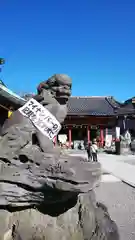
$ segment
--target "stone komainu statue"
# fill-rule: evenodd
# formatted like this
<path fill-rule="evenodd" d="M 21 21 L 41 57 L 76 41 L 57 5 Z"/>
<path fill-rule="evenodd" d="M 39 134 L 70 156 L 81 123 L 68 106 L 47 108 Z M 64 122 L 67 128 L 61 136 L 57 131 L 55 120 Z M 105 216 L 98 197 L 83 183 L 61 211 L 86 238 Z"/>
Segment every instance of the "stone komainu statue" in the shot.
<path fill-rule="evenodd" d="M 101 169 L 99 163 L 91 163 L 80 157 L 75 157 L 62 154 L 59 148 L 53 146 L 53 142 L 36 129 L 30 120 L 23 116 L 18 110 L 13 113 L 11 118 L 6 121 L 2 130 L 2 138 L 0 144 L 0 239 L 29 240 L 83 240 L 118 240 L 119 236 L 117 226 L 111 219 L 106 207 L 102 204 L 96 202 L 95 196 L 93 190 L 100 181 Z M 38 93 L 34 98 L 54 115 L 59 122 L 62 123 L 67 113 L 67 102 L 71 92 L 71 80 L 67 75 L 61 74 L 57 74 L 40 84 L 38 88 Z"/>

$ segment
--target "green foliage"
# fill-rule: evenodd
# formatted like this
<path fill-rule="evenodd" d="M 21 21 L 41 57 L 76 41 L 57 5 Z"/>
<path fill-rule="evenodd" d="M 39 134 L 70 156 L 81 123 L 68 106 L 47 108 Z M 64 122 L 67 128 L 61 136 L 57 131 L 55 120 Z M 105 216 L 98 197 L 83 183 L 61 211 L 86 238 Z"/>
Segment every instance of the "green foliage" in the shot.
<path fill-rule="evenodd" d="M 0 58 L 0 65 L 6 64 L 5 63 L 5 59 L 4 58 Z"/>
<path fill-rule="evenodd" d="M 0 78 L 0 85 L 6 86 L 2 80 Z"/>

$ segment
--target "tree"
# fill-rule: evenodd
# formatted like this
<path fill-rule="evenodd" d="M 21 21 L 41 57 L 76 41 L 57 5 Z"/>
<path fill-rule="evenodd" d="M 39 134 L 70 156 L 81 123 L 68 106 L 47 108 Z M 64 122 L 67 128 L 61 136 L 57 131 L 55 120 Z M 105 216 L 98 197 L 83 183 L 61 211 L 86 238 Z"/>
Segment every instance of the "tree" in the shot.
<path fill-rule="evenodd" d="M 31 93 L 25 93 L 27 94 L 22 94 L 21 97 L 22 97 L 26 100 L 32 99 L 31 98 L 35 95 Z"/>
<path fill-rule="evenodd" d="M 5 59 L 4 58 L 0 58 L 0 66 L 3 65 L 5 64 Z M 5 85 L 2 80 L 0 80 L 0 84 L 4 86 L 5 86 Z M 2 68 L 0 67 L 0 73 L 2 70 Z"/>
<path fill-rule="evenodd" d="M 5 59 L 4 58 L 0 58 L 0 65 L 6 64 L 5 63 Z"/>
<path fill-rule="evenodd" d="M 6 87 L 6 86 L 2 80 L 0 78 L 0 85 L 2 85 Z"/>

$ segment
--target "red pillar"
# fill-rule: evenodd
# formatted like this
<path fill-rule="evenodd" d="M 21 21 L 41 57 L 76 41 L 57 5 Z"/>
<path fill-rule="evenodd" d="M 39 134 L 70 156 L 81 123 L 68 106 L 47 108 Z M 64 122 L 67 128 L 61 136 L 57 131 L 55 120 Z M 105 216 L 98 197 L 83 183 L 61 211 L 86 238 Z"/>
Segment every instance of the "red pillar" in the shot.
<path fill-rule="evenodd" d="M 87 137 L 89 143 L 90 141 L 90 126 L 88 124 L 87 129 Z"/>
<path fill-rule="evenodd" d="M 105 131 L 105 144 L 106 146 L 106 142 L 108 133 L 108 128 L 106 128 Z"/>
<path fill-rule="evenodd" d="M 104 134 L 103 129 L 100 129 L 100 135 L 101 147 L 103 147 L 104 141 Z"/>
<path fill-rule="evenodd" d="M 71 128 L 68 129 L 69 141 L 69 147 L 71 147 L 72 137 L 72 132 Z"/>
<path fill-rule="evenodd" d="M 54 146 L 56 145 L 57 137 L 56 135 L 53 140 Z"/>

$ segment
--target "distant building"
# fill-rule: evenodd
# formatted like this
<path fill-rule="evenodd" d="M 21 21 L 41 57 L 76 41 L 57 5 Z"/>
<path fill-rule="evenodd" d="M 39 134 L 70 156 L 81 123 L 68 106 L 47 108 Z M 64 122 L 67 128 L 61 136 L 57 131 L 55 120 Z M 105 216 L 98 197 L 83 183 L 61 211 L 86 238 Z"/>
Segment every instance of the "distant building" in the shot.
<path fill-rule="evenodd" d="M 61 131 L 61 134 L 67 134 L 68 136 L 69 146 L 73 142 L 79 141 L 83 141 L 86 137 L 87 138 L 89 142 L 91 140 L 98 137 L 102 146 L 103 146 L 106 133 L 108 132 L 108 128 L 110 128 L 115 127 L 116 123 L 116 111 L 119 107 L 119 103 L 112 97 L 103 97 L 99 96 L 101 97 L 72 97 L 69 99 L 68 106 L 68 114 L 63 124 L 63 127 Z"/>
<path fill-rule="evenodd" d="M 124 102 L 118 110 L 117 112 L 118 118 L 118 123 L 121 129 L 121 131 L 122 131 L 126 130 L 124 128 L 128 129 L 133 137 L 135 138 L 135 97 L 133 97 L 129 99 Z"/>
<path fill-rule="evenodd" d="M 25 100 L 19 96 L 17 95 L 7 88 L 6 87 L 4 83 L 2 81 L 0 84 L 0 130 L 4 122 L 8 117 L 10 114 L 10 112 L 14 110 L 19 108 L 19 107 L 25 103 Z"/>
<path fill-rule="evenodd" d="M 106 134 L 115 135 L 115 126 L 120 126 L 122 132 L 126 128 L 130 129 L 130 130 L 134 135 L 135 123 L 135 98 L 131 98 L 123 103 L 118 102 L 112 97 L 91 97 L 70 97 L 68 104 L 68 113 L 66 118 L 63 124 L 62 123 L 62 128 L 59 135 L 66 135 L 69 146 L 73 143 L 79 141 L 84 141 L 85 137 L 89 141 L 96 137 L 99 139 L 101 146 L 103 146 Z M 21 106 L 27 101 L 25 99 L 17 95 L 10 90 L 6 88 L 3 84 L 0 84 L 0 125 L 2 126 L 6 118 L 10 115 L 9 111 L 16 110 Z M 31 94 L 26 96 L 29 98 Z"/>

